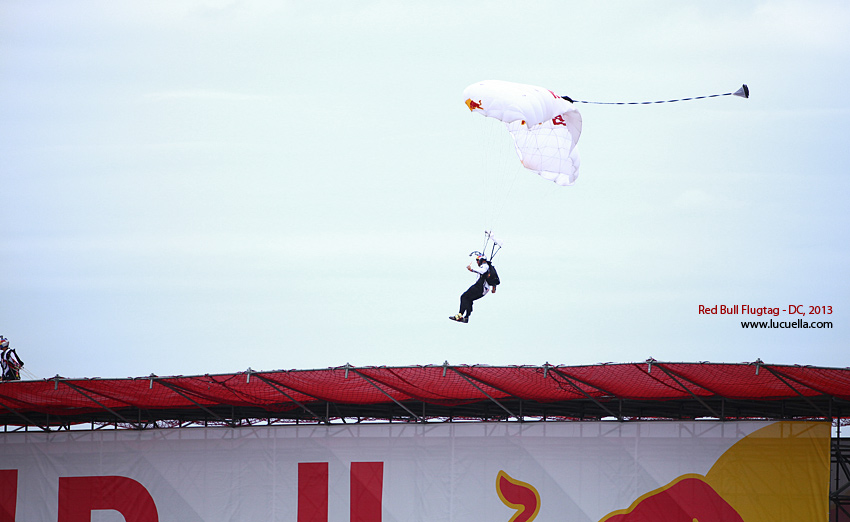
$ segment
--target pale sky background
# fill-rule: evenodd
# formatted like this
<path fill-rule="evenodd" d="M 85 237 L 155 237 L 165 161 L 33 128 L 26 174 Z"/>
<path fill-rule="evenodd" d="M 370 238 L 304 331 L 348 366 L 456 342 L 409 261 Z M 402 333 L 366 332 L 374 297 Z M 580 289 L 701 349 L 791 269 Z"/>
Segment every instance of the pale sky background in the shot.
<path fill-rule="evenodd" d="M 479 364 L 587 364 L 646 360 L 740 362 L 848 366 L 850 320 L 848 175 L 850 126 L 850 2 L 835 0 L 584 2 L 425 1 L 0 1 L 0 326 L 34 377 L 116 377 L 316 368 L 344 365 Z M 747 82 L 752 96 L 641 106 L 576 105 L 583 115 L 580 177 L 574 187 L 560 188 L 520 168 L 510 145 L 464 106 L 464 87 L 486 78 L 531 83 L 583 101 L 645 101 L 732 92 Z M 832 306 L 833 315 L 803 319 L 833 321 L 832 330 L 745 330 L 739 323 L 757 316 L 699 316 L 698 305 Z M 469 325 L 448 321 L 473 278 L 464 268 L 490 225 L 507 244 L 495 259 L 504 284 L 478 303 Z M 500 169 L 515 180 L 514 189 L 492 196 L 490 180 Z"/>

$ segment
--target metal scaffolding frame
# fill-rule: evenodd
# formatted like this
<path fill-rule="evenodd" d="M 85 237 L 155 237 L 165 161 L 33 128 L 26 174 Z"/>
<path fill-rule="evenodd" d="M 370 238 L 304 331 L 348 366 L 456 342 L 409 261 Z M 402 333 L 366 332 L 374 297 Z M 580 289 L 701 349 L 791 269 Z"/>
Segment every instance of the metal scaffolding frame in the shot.
<path fill-rule="evenodd" d="M 837 437 L 832 439 L 831 452 L 831 473 L 829 498 L 830 508 L 830 522 L 850 522 L 850 438 L 841 438 L 841 422 L 837 428 Z"/>

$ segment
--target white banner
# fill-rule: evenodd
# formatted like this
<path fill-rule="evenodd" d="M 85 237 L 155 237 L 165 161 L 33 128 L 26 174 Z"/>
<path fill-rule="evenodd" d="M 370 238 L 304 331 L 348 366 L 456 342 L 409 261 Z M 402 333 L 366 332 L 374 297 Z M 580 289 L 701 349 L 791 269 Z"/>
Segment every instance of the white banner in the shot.
<path fill-rule="evenodd" d="M 829 423 L 753 422 L 658 422 L 600 422 L 381 424 L 147 430 L 84 431 L 0 434 L 0 522 L 24 521 L 93 522 L 343 521 L 362 522 L 421 522 L 640 521 L 656 511 L 668 514 L 654 522 L 711 522 L 710 517 L 749 522 L 823 521 L 828 508 Z"/>

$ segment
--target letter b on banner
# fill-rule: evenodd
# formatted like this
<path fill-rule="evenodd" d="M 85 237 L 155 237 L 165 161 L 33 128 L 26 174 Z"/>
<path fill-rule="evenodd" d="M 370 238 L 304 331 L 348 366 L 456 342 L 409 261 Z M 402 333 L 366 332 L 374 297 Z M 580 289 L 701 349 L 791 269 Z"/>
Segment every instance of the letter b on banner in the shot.
<path fill-rule="evenodd" d="M 115 510 L 122 514 L 126 522 L 158 522 L 158 515 L 154 501 L 145 487 L 134 479 L 118 476 L 93 476 L 91 477 L 60 477 L 58 497 L 58 522 L 90 522 L 92 510 Z"/>

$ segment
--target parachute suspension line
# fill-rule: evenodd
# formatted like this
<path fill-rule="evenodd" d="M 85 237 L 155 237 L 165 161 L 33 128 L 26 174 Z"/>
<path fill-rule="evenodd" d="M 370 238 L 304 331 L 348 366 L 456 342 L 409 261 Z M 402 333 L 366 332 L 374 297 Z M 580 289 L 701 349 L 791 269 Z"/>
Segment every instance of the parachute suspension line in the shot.
<path fill-rule="evenodd" d="M 491 249 L 491 253 L 489 259 L 490 262 L 492 262 L 495 256 L 501 249 L 501 245 L 497 245 L 495 241 L 494 241 L 492 246 Z"/>
<path fill-rule="evenodd" d="M 485 241 L 481 251 L 474 251 L 469 254 L 471 256 L 475 255 L 484 257 L 486 259 L 492 262 L 492 261 L 496 254 L 500 251 L 502 246 L 496 238 L 492 236 L 491 230 L 484 230 L 485 237 Z M 487 248 L 489 245 L 491 249 L 489 257 L 487 254 Z M 489 244 L 492 239 L 492 246 Z"/>
<path fill-rule="evenodd" d="M 492 234 L 492 230 L 484 230 L 485 237 L 485 241 L 484 246 L 481 254 L 491 262 L 495 256 L 501 249 L 501 245 L 498 241 Z M 492 239 L 492 244 L 489 258 L 487 255 L 487 247 Z"/>
<path fill-rule="evenodd" d="M 696 100 L 719 97 L 730 96 L 736 96 L 744 98 L 749 98 L 749 88 L 745 83 L 741 88 L 734 92 L 727 93 L 685 98 L 666 100 L 634 102 L 602 102 L 596 101 L 574 100 L 566 96 L 562 96 L 562 98 L 572 103 L 598 104 L 609 105 L 643 105 L 667 103 Z"/>
<path fill-rule="evenodd" d="M 493 222 L 499 216 L 506 200 L 506 188 L 510 179 L 508 166 L 514 161 L 512 155 L 513 151 L 508 146 L 509 137 L 504 135 L 504 130 L 502 122 L 488 118 L 476 118 L 482 142 L 480 149 L 482 155 L 481 168 L 481 191 L 479 216 L 483 219 L 485 227 L 491 227 L 495 226 Z"/>
<path fill-rule="evenodd" d="M 501 190 L 502 194 L 495 198 L 498 201 L 494 201 L 495 206 L 492 209 L 492 214 L 487 224 L 488 230 L 492 231 L 498 225 L 505 210 L 508 204 L 508 200 L 511 199 L 515 189 L 518 176 L 517 170 L 514 167 L 511 174 L 506 174 L 507 178 L 502 181 L 502 184 L 506 187 Z"/>
<path fill-rule="evenodd" d="M 480 210 L 481 224 L 488 230 L 498 229 L 511 213 L 515 205 L 513 195 L 521 184 L 524 169 L 517 162 L 514 140 L 505 130 L 505 123 L 495 118 L 476 118 L 478 129 L 477 135 L 480 136 L 482 157 Z"/>

